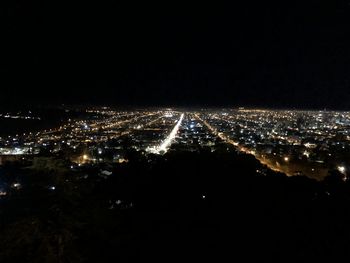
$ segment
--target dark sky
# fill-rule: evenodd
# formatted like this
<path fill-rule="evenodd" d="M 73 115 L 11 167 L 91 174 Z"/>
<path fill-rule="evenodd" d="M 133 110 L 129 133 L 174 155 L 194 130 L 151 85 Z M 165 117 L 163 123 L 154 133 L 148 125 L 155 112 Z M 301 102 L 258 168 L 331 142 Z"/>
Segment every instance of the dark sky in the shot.
<path fill-rule="evenodd" d="M 0 99 L 1 105 L 38 103 L 45 104 L 57 103 L 131 105 L 230 106 L 250 106 L 288 108 L 327 108 L 350 109 L 350 1 L 278 1 L 282 3 L 267 1 L 241 1 L 246 3 L 225 6 L 183 5 L 169 4 L 165 5 L 139 4 L 135 2 L 128 4 L 103 4 L 98 0 L 95 4 L 75 5 L 56 1 L 57 5 L 43 1 L 23 0 L 10 3 L 1 8 L 2 41 L 5 45 L 1 59 Z"/>

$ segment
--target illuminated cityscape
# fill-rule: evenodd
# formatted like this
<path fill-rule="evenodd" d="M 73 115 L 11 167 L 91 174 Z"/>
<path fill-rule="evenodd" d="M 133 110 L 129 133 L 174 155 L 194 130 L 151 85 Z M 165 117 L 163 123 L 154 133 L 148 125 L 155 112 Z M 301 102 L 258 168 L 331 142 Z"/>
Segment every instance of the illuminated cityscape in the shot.
<path fill-rule="evenodd" d="M 1 9 L 1 39 L 2 49 L 0 68 L 0 263 L 117 263 L 248 262 L 346 262 L 350 259 L 350 0 L 324 1 L 241 1 L 186 3 L 175 2 L 123 1 L 94 2 L 18 0 L 4 2 Z"/>
<path fill-rule="evenodd" d="M 109 163 L 118 162 L 124 160 L 126 148 L 133 149 L 146 155 L 151 154 L 164 154 L 168 151 L 197 151 L 205 147 L 215 152 L 217 143 L 226 143 L 234 146 L 236 151 L 251 154 L 264 165 L 273 170 L 284 173 L 289 176 L 298 175 L 304 175 L 310 178 L 321 180 L 326 177 L 329 171 L 336 168 L 346 177 L 350 150 L 349 143 L 350 112 L 313 111 L 269 110 L 247 109 L 202 109 L 198 110 L 174 109 L 163 109 L 120 111 L 105 107 L 84 110 L 84 116 L 77 119 L 69 119 L 58 127 L 40 131 L 6 136 L 0 138 L 0 151 L 2 163 L 8 161 L 20 159 L 31 160 L 42 152 L 46 152 L 53 155 L 62 154 L 70 160 L 72 166 L 76 165 Z M 11 116 L 7 113 L 3 118 Z"/>
<path fill-rule="evenodd" d="M 181 233 L 192 236 L 201 247 L 208 243 L 208 252 L 215 251 L 216 237 L 226 235 L 227 231 L 233 231 L 244 240 L 247 230 L 240 232 L 230 223 L 240 219 L 242 225 L 249 225 L 248 232 L 252 235 L 258 232 L 278 238 L 284 238 L 284 233 L 268 230 L 288 226 L 299 227 L 305 224 L 304 219 L 297 219 L 304 213 L 308 218 L 318 214 L 317 220 L 327 225 L 348 226 L 338 221 L 339 217 L 323 216 L 324 209 L 342 211 L 350 192 L 349 170 L 350 146 L 350 112 L 342 111 L 279 110 L 239 108 L 164 108 L 120 109 L 109 107 L 83 107 L 62 106 L 48 109 L 36 109 L 1 113 L 0 121 L 7 124 L 0 129 L 0 205 L 4 218 L 1 244 L 7 247 L 14 236 L 15 249 L 20 248 L 21 253 L 11 253 L 10 257 L 16 260 L 22 258 L 28 245 L 21 237 L 28 237 L 29 242 L 39 242 L 45 251 L 35 249 L 35 243 L 29 243 L 37 258 L 52 246 L 59 246 L 61 238 L 68 233 L 66 244 L 69 248 L 87 241 L 92 244 L 72 250 L 80 256 L 89 255 L 98 261 L 105 237 L 121 244 L 111 244 L 107 252 L 108 257 L 117 258 L 121 255 L 129 259 L 134 250 L 141 254 L 143 249 L 136 246 L 146 231 L 148 243 L 144 249 L 152 251 L 154 244 L 168 248 L 169 242 L 181 240 L 185 246 L 193 247 L 192 241 L 183 241 Z M 333 230 L 310 229 L 320 243 L 329 238 Z M 291 247 L 303 232 L 292 228 L 286 240 Z M 165 228 L 160 233 L 174 231 L 165 243 L 158 241 L 158 232 L 153 227 Z M 269 243 L 262 245 L 259 240 L 259 246 L 269 251 Z M 187 224 L 200 225 L 199 230 Z M 201 238 L 202 229 L 208 237 Z M 130 250 L 121 249 L 129 243 Z M 49 242 L 45 241 L 47 235 L 52 235 Z M 189 227 L 194 234 L 187 233 Z M 11 247 L 2 251 L 12 251 Z M 281 254 L 288 253 L 281 249 Z M 124 232 L 120 234 L 119 226 Z"/>

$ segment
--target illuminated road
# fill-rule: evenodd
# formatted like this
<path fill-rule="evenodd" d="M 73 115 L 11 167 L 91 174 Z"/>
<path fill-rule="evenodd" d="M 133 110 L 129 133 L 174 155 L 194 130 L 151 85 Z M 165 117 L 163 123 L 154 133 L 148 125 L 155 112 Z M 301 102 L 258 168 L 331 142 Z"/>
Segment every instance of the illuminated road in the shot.
<path fill-rule="evenodd" d="M 293 175 L 287 170 L 285 169 L 281 169 L 284 167 L 275 164 L 254 150 L 249 149 L 246 147 L 239 145 L 239 143 L 234 141 L 224 134 L 220 132 L 206 121 L 201 118 L 198 114 L 195 114 L 195 117 L 200 121 L 215 135 L 227 143 L 233 145 L 241 152 L 242 152 L 253 155 L 260 163 L 269 167 L 273 171 L 285 173 L 285 174 L 289 176 Z"/>
<path fill-rule="evenodd" d="M 117 128 L 121 126 L 131 122 L 135 122 L 141 118 L 148 117 L 156 115 L 156 113 L 149 113 L 151 114 L 146 114 L 138 116 L 125 120 L 121 121 L 113 122 L 108 125 L 103 126 L 102 128 L 105 129 Z"/>
<path fill-rule="evenodd" d="M 195 118 L 199 121 L 203 123 L 213 134 L 217 136 L 224 141 L 237 147 L 239 147 L 237 142 L 234 141 L 226 136 L 222 133 L 217 131 L 217 129 L 216 129 L 212 126 L 206 121 L 201 118 L 200 117 L 198 114 L 194 114 Z M 248 151 L 246 148 L 242 147 L 241 151 L 247 150 Z"/>
<path fill-rule="evenodd" d="M 177 122 L 177 123 L 174 127 L 171 132 L 168 136 L 162 143 L 162 144 L 156 147 L 150 147 L 145 150 L 148 151 L 152 153 L 159 154 L 166 153 L 170 147 L 172 143 L 175 138 L 178 131 L 181 125 L 182 121 L 184 117 L 184 114 L 181 114 L 180 118 Z"/>

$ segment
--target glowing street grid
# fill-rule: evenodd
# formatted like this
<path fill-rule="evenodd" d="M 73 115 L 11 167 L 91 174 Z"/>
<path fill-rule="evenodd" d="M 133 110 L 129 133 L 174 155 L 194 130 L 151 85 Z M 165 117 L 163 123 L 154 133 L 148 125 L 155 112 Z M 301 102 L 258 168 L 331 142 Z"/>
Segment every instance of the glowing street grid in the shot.
<path fill-rule="evenodd" d="M 215 152 L 220 144 L 232 145 L 235 151 L 252 155 L 263 164 L 273 170 L 282 172 L 290 176 L 303 174 L 311 178 L 322 179 L 326 176 L 330 169 L 336 169 L 344 175 L 344 180 L 348 179 L 350 148 L 350 112 L 324 111 L 266 110 L 258 109 L 203 109 L 199 110 L 179 109 L 147 109 L 122 111 L 104 107 L 86 109 L 82 118 L 71 119 L 57 127 L 46 130 L 0 137 L 0 161 L 11 156 L 17 156 L 22 158 L 34 156 L 43 151 L 54 154 L 62 151 L 69 156 L 70 160 L 80 165 L 84 165 L 89 163 L 111 161 L 120 162 L 127 161 L 125 154 L 128 150 L 140 151 L 147 155 L 163 155 L 171 151 L 199 151 L 204 148 Z M 25 116 L 14 116 L 26 121 Z M 3 118 L 9 118 L 13 115 L 5 114 Z M 30 117 L 39 120 L 39 117 Z"/>

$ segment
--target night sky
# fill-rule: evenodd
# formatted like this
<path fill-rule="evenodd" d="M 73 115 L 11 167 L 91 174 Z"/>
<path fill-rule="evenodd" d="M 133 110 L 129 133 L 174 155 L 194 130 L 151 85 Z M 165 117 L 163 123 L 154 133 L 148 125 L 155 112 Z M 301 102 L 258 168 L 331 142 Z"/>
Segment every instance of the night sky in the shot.
<path fill-rule="evenodd" d="M 248 1 L 244 4 L 226 6 L 182 5 L 171 4 L 163 5 L 146 3 L 141 6 L 137 3 L 108 5 L 98 1 L 94 4 L 74 5 L 68 2 L 57 5 L 43 1 L 23 0 L 1 5 L 2 42 L 5 46 L 1 53 L 0 105 L 61 104 L 96 104 L 150 106 L 215 106 L 283 108 L 350 109 L 350 1 L 282 1 L 278 4 L 270 1 Z"/>

